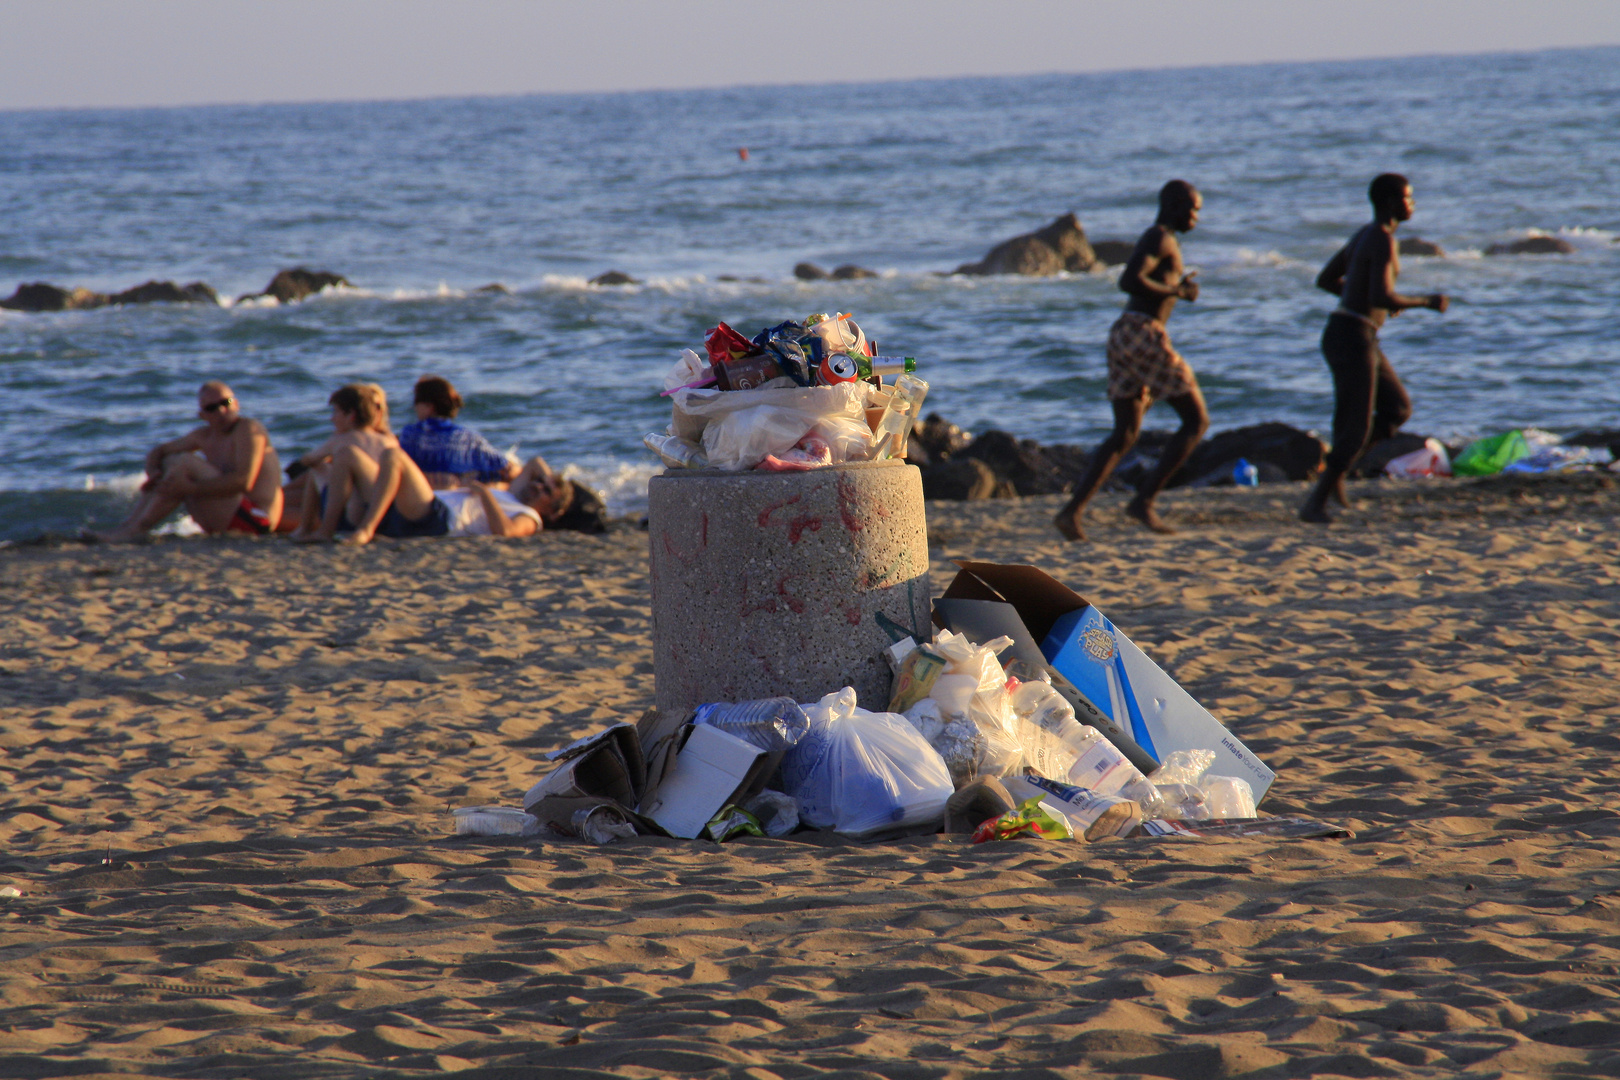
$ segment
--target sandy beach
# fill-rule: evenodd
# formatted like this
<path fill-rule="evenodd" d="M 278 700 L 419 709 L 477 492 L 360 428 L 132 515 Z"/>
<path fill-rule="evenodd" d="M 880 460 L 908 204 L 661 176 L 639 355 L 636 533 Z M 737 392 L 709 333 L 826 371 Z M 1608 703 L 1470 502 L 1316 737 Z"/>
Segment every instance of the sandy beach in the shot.
<path fill-rule="evenodd" d="M 1620 1072 L 1619 570 L 1615 479 L 1594 475 L 1353 487 L 1360 505 L 1326 532 L 1293 521 L 1302 486 L 1171 492 L 1160 504 L 1181 534 L 1151 536 L 1123 520 L 1121 495 L 1097 501 L 1087 545 L 1063 546 L 1048 524 L 1059 498 L 928 506 L 935 593 L 965 557 L 1036 564 L 1088 597 L 1279 773 L 1263 809 L 1342 823 L 1353 840 L 969 844 L 945 835 L 863 846 L 813 835 L 715 845 L 644 837 L 611 845 L 450 836 L 450 806 L 514 802 L 542 772 L 541 753 L 647 708 L 653 693 L 645 535 L 627 526 L 606 537 L 421 541 L 311 550 L 276 541 L 167 540 L 137 547 L 21 546 L 0 550 L 0 883 L 21 895 L 0 901 L 0 1076 L 528 1076 L 921 1077 L 1012 1076 L 1613 1076 Z"/>

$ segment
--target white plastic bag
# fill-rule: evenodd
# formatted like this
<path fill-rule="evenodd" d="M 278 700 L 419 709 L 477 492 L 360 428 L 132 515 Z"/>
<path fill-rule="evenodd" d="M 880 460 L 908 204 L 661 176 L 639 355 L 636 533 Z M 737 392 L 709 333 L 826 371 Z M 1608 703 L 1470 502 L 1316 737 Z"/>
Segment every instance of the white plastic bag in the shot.
<path fill-rule="evenodd" d="M 784 455 L 817 426 L 832 436 L 829 445 L 857 438 L 855 427 L 838 421 L 850 421 L 865 426 L 865 402 L 871 386 L 857 382 L 825 387 L 784 387 L 725 392 L 713 389 L 679 389 L 672 395 L 673 411 L 670 433 L 693 444 L 701 444 L 711 467 L 737 471 L 754 468 L 769 455 Z M 868 430 L 866 446 L 871 445 Z"/>
<path fill-rule="evenodd" d="M 1410 479 L 1452 476 L 1450 460 L 1444 445 L 1434 438 L 1428 438 L 1423 448 L 1395 458 L 1388 462 L 1385 467 L 1386 474 L 1393 478 Z"/>
<path fill-rule="evenodd" d="M 684 349 L 676 362 L 666 373 L 663 379 L 664 390 L 668 392 L 696 383 L 714 379 L 714 373 L 710 362 L 690 349 Z"/>
<path fill-rule="evenodd" d="M 804 708 L 810 719 L 810 732 L 782 759 L 781 774 L 784 791 L 798 801 L 800 817 L 805 823 L 855 838 L 892 830 L 936 826 L 942 822 L 945 805 L 954 790 L 943 760 L 904 717 L 889 713 L 872 713 L 858 707 L 854 688 L 846 687 Z"/>

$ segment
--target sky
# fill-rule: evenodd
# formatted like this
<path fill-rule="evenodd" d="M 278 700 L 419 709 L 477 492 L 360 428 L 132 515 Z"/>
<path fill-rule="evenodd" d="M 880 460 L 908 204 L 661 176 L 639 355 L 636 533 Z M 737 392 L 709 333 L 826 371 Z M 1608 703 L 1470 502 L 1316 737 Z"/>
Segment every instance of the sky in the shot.
<path fill-rule="evenodd" d="M 0 110 L 387 99 L 1008 75 L 1435 54 L 1479 53 L 1620 44 L 1620 0 L 1028 0 L 461 0 L 0 0 Z"/>

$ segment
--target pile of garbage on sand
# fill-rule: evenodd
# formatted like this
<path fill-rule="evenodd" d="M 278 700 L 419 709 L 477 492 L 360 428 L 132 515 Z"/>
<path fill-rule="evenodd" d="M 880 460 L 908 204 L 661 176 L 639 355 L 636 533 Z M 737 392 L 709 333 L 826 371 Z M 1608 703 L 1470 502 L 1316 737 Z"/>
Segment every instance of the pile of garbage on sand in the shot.
<path fill-rule="evenodd" d="M 672 419 L 665 432 L 647 434 L 642 441 L 670 469 L 800 471 L 849 463 L 905 458 L 908 438 L 930 387 L 914 373 L 916 358 L 881 356 L 850 313 L 815 313 L 801 321 L 787 320 L 747 338 L 723 322 L 705 333 L 705 357 L 687 348 L 664 377 L 664 395 L 672 399 Z"/>
<path fill-rule="evenodd" d="M 677 716 L 650 710 L 634 723 L 620 723 L 544 755 L 553 767 L 524 796 L 521 807 L 477 806 L 454 810 L 456 834 L 568 838 L 600 845 L 641 834 L 723 842 L 741 836 L 782 838 L 810 829 L 862 842 L 942 832 L 966 835 L 975 843 L 1019 838 L 1090 843 L 1119 837 L 1188 838 L 1257 835 L 1303 838 L 1348 836 L 1342 828 L 1309 819 L 1265 816 L 1257 808 L 1275 778 L 1272 770 L 1084 599 L 1034 567 L 965 562 L 950 588 L 934 602 L 930 640 L 902 635 L 883 652 L 893 674 L 888 701 L 878 709 L 862 708 L 852 687 L 832 688 L 810 703 L 788 697 L 708 702 Z"/>

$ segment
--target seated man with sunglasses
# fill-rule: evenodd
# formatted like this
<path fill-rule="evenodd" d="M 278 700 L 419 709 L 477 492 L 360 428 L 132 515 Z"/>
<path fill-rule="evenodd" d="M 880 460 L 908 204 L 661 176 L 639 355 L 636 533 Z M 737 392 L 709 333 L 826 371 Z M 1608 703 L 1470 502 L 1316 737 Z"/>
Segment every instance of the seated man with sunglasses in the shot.
<path fill-rule="evenodd" d="M 181 505 L 207 534 L 235 532 L 258 536 L 274 531 L 282 514 L 281 465 L 262 423 L 241 415 L 236 397 L 224 382 L 208 381 L 198 390 L 199 414 L 204 423 L 186 435 L 153 448 L 146 456 L 146 478 L 130 516 L 112 531 L 88 534 L 86 538 L 118 543 L 138 540 Z"/>

